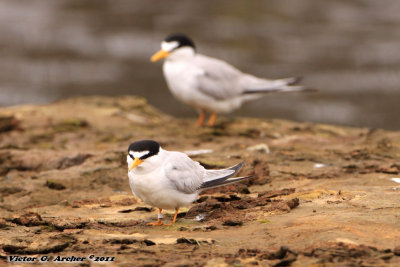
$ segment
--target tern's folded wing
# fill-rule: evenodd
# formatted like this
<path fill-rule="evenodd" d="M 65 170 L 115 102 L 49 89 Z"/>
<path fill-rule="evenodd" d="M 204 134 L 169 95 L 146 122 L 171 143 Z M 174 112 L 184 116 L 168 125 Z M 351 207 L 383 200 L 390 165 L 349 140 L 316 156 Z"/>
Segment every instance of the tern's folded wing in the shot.
<path fill-rule="evenodd" d="M 198 73 L 196 77 L 197 86 L 197 90 L 204 94 L 217 100 L 224 100 L 236 97 L 242 94 L 243 90 L 240 86 L 239 79 L 244 74 L 234 67 L 223 61 L 205 56 L 201 55 L 197 55 L 193 63 L 195 67 L 199 69 Z"/>
<path fill-rule="evenodd" d="M 184 193 L 191 194 L 196 192 L 200 188 L 204 178 L 205 169 L 199 163 L 194 161 L 189 158 L 186 154 L 178 152 L 172 152 L 168 160 L 164 167 L 165 174 L 171 186 Z"/>

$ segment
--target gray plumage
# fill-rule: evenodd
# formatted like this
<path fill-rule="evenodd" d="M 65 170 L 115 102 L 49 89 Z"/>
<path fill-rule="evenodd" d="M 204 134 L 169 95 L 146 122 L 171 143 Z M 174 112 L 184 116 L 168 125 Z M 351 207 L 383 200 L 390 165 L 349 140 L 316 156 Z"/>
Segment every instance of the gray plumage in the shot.
<path fill-rule="evenodd" d="M 225 169 L 217 170 L 207 170 L 197 162 L 190 159 L 186 154 L 179 152 L 169 152 L 170 154 L 168 158 L 169 163 L 166 164 L 164 169 L 166 176 L 179 191 L 189 194 L 193 193 L 200 189 L 215 187 L 239 181 L 246 178 L 250 178 L 250 176 L 244 177 L 239 177 L 234 180 L 230 178 L 239 172 L 243 165 L 243 162 Z M 173 161 L 176 164 L 172 164 Z"/>
<path fill-rule="evenodd" d="M 250 176 L 244 177 L 230 178 L 233 176 L 241 169 L 244 163 L 240 162 L 239 164 L 233 166 L 226 169 L 220 170 L 210 170 L 206 171 L 210 174 L 211 173 L 218 173 L 219 175 L 220 176 L 216 175 L 214 177 L 210 177 L 207 179 L 205 181 L 200 187 L 200 189 L 204 189 L 216 187 L 227 184 L 235 182 L 246 178 L 250 178 Z"/>
<path fill-rule="evenodd" d="M 225 169 L 217 170 L 208 170 L 201 166 L 199 162 L 193 161 L 190 157 L 183 153 L 174 151 L 167 151 L 160 148 L 159 153 L 144 159 L 142 163 L 130 171 L 128 173 L 131 188 L 134 194 L 150 205 L 163 209 L 176 208 L 187 205 L 193 202 L 202 190 L 220 186 L 240 181 L 244 179 L 250 178 L 250 176 L 242 177 L 233 177 L 243 166 L 243 162 Z M 128 166 L 132 166 L 134 161 L 129 154 L 127 157 Z M 131 154 L 140 153 L 135 151 L 130 151 Z"/>

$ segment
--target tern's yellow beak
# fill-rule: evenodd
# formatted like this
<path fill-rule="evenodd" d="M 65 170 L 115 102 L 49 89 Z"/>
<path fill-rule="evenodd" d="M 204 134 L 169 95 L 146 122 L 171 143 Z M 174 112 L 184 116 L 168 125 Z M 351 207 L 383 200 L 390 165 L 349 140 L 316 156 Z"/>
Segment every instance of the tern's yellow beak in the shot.
<path fill-rule="evenodd" d="M 153 62 L 157 61 L 166 57 L 171 53 L 164 50 L 160 49 L 162 50 L 160 50 L 151 57 L 151 62 Z"/>
<path fill-rule="evenodd" d="M 132 164 L 129 169 L 129 171 L 132 171 L 134 168 L 144 162 L 138 158 L 135 158 L 133 163 Z"/>

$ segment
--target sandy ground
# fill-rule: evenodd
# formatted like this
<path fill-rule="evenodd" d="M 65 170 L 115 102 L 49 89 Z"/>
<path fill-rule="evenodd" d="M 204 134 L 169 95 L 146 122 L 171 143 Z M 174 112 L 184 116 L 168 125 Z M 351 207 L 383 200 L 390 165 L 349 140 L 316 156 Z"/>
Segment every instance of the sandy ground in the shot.
<path fill-rule="evenodd" d="M 215 128 L 198 128 L 194 126 L 195 119 L 174 119 L 147 105 L 144 99 L 132 97 L 86 97 L 60 101 L 48 105 L 11 107 L 0 110 L 0 262 L 16 266 L 23 263 L 8 263 L 10 256 L 19 256 L 34 260 L 33 264 L 40 264 L 40 258 L 46 256 L 49 264 L 66 258 L 59 266 L 90 266 L 101 260 L 108 266 L 385 266 L 400 266 L 400 185 L 391 179 L 400 177 L 400 132 L 353 128 L 269 119 L 238 118 L 233 120 L 219 117 Z M 141 139 L 155 139 L 167 150 L 187 151 L 192 157 L 208 168 L 222 168 L 244 161 L 245 166 L 239 175 L 254 175 L 253 179 L 241 183 L 203 192 L 196 203 L 181 210 L 177 223 L 172 226 L 150 227 L 145 224 L 156 220 L 157 210 L 143 203 L 132 195 L 128 182 L 126 160 L 127 147 L 131 142 Z M 171 219 L 173 211 L 166 211 L 166 221 Z M 64 261 L 75 260 L 73 265 Z"/>

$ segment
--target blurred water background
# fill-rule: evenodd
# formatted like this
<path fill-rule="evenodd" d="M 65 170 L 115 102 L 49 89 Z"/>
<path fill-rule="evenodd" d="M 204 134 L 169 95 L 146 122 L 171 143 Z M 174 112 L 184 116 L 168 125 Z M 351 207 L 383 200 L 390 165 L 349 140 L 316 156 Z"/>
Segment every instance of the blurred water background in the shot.
<path fill-rule="evenodd" d="M 400 129 L 400 15 L 400 1 L 355 0 L 351 1 L 289 0 L 260 1 L 238 0 L 233 1 L 211 0 L 50 0 L 1 0 L 0 8 L 0 106 L 33 103 L 45 103 L 70 96 L 98 94 L 105 95 L 133 94 L 146 97 L 149 103 L 172 115 L 181 116 L 196 116 L 195 111 L 174 99 L 167 88 L 162 74 L 161 63 L 149 63 L 150 56 L 159 49 L 160 42 L 170 32 L 185 32 L 194 39 L 199 52 L 228 61 L 243 71 L 267 78 L 282 78 L 292 76 L 304 76 L 303 83 L 321 91 L 313 94 L 270 94 L 261 99 L 246 105 L 232 115 L 277 118 L 389 129 Z"/>

